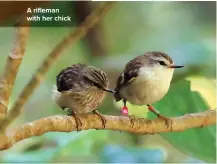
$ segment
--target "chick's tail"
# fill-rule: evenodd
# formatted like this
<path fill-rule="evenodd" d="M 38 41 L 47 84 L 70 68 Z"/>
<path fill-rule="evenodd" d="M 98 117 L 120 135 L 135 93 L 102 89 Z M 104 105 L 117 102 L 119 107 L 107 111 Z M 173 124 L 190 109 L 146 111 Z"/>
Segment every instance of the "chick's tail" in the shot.
<path fill-rule="evenodd" d="M 62 94 L 62 93 L 57 90 L 57 86 L 55 85 L 53 85 L 52 94 L 52 100 L 57 103 L 60 98 Z"/>

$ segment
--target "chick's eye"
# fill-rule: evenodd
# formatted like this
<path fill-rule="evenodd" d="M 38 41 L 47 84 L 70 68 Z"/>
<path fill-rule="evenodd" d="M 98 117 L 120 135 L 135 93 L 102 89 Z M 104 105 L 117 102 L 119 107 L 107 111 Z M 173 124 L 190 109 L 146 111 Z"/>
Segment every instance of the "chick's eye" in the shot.
<path fill-rule="evenodd" d="M 164 61 L 159 61 L 160 66 L 161 65 L 165 65 L 164 66 L 166 65 Z"/>
<path fill-rule="evenodd" d="M 98 83 L 93 83 L 94 86 L 98 88 L 102 88 L 101 87 Z"/>

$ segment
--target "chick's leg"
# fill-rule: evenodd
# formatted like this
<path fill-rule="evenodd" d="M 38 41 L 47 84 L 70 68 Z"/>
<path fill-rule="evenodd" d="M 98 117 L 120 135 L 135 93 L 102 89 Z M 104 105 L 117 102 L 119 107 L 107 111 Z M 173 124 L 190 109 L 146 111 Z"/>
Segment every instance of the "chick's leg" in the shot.
<path fill-rule="evenodd" d="M 97 110 L 94 110 L 93 113 L 99 116 L 102 122 L 103 128 L 101 129 L 104 129 L 107 121 L 103 115 Z"/>
<path fill-rule="evenodd" d="M 172 121 L 171 119 L 160 114 L 160 112 L 150 105 L 147 105 L 149 110 L 153 113 L 159 117 L 157 118 L 164 120 L 167 126 L 168 128 L 169 126 L 169 124 L 173 122 Z"/>
<path fill-rule="evenodd" d="M 82 129 L 82 123 L 80 118 L 78 114 L 72 109 L 68 109 L 68 114 L 66 115 L 70 116 L 74 116 L 76 124 L 77 132 L 81 131 Z"/>

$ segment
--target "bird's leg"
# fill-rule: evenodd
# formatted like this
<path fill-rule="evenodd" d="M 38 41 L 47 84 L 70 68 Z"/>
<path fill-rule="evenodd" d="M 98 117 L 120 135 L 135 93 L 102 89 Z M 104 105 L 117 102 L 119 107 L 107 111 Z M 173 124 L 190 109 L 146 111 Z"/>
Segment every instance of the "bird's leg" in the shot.
<path fill-rule="evenodd" d="M 123 103 L 124 101 L 124 106 L 121 111 L 121 113 L 125 116 L 129 117 L 129 118 L 131 122 L 131 127 L 133 127 L 135 122 L 135 116 L 133 115 L 128 115 L 128 107 L 126 105 L 126 101 L 124 98 Z"/>
<path fill-rule="evenodd" d="M 147 105 L 149 110 L 153 113 L 158 116 L 158 118 L 165 120 L 165 122 L 167 126 L 168 128 L 169 126 L 169 124 L 173 122 L 172 121 L 171 119 L 164 116 L 160 114 L 160 112 L 150 105 Z"/>
<path fill-rule="evenodd" d="M 99 112 L 98 110 L 94 110 L 93 113 L 99 116 L 102 122 L 103 128 L 101 129 L 104 129 L 107 121 L 104 116 L 100 113 Z"/>
<path fill-rule="evenodd" d="M 74 110 L 69 108 L 68 110 L 68 114 L 66 115 L 70 116 L 74 116 L 75 119 L 77 132 L 81 131 L 82 129 L 82 123 L 78 115 Z"/>

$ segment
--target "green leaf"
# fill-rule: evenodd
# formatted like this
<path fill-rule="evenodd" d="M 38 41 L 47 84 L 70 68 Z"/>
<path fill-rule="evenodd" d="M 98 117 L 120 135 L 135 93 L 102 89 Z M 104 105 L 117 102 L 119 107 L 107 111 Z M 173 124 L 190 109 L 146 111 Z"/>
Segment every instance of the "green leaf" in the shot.
<path fill-rule="evenodd" d="M 181 151 L 196 158 L 209 162 L 215 162 L 216 156 L 216 126 L 209 126 L 204 128 L 195 128 L 180 132 L 163 133 L 159 134 L 168 141 L 174 146 Z M 190 113 L 195 113 L 203 111 L 208 109 L 208 105 L 198 92 L 191 91 L 191 87 L 190 81 L 184 80 L 176 83 L 172 85 L 167 95 L 159 102 L 154 105 L 157 110 L 161 111 L 161 114 L 169 117 L 176 116 L 181 116 Z M 150 111 L 149 116 L 152 115 L 151 118 L 156 117 Z"/>

